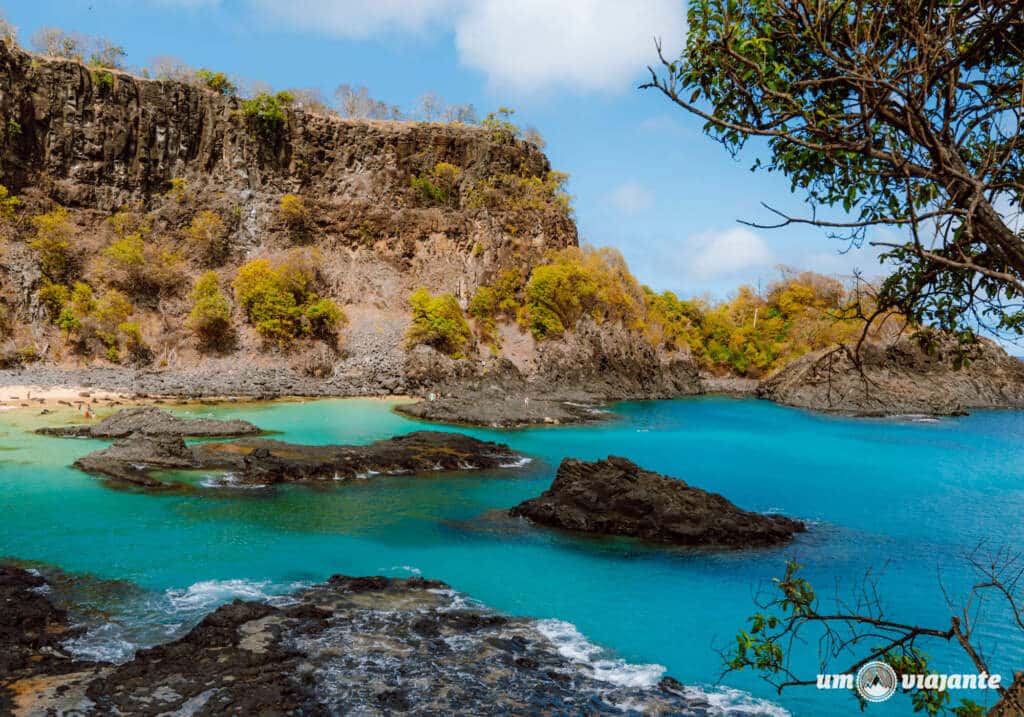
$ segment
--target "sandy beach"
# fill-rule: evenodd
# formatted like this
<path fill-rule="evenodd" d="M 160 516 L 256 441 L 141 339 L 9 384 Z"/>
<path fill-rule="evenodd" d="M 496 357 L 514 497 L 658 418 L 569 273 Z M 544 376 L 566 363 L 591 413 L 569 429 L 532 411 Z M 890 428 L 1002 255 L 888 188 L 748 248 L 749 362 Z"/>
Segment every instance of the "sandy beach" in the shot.
<path fill-rule="evenodd" d="M 93 408 L 117 405 L 132 402 L 130 398 L 125 394 L 88 388 L 79 386 L 53 387 L 44 387 L 36 385 L 9 385 L 0 385 L 0 411 L 6 411 L 27 408 L 77 407 L 83 410 L 87 407 Z"/>

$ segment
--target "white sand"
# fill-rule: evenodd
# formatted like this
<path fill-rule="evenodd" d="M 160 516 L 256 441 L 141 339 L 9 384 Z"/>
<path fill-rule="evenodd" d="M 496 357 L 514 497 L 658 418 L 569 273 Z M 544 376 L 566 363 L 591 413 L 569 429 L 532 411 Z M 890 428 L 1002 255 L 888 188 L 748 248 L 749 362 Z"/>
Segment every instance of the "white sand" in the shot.
<path fill-rule="evenodd" d="M 94 406 L 102 402 L 127 401 L 127 395 L 81 387 L 68 386 L 60 387 L 42 387 L 34 385 L 2 385 L 0 389 L 0 411 L 34 407 L 50 407 L 70 404 L 76 407 Z"/>

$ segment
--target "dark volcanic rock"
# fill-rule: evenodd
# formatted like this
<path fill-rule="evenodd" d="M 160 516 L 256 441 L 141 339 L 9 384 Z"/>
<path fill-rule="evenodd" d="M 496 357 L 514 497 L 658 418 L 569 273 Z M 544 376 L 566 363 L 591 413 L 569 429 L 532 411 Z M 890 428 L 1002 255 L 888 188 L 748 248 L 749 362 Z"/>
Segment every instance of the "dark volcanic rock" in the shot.
<path fill-rule="evenodd" d="M 46 581 L 37 574 L 18 567 L 0 565 L 0 644 L 0 675 L 10 674 L 27 668 L 44 658 L 47 654 L 59 651 L 60 642 L 73 636 L 65 611 L 54 606 L 44 595 Z"/>
<path fill-rule="evenodd" d="M 596 534 L 629 536 L 651 541 L 691 546 L 725 546 L 739 548 L 773 545 L 788 541 L 794 533 L 806 530 L 803 522 L 776 515 L 765 515 L 742 510 L 720 495 L 689 486 L 683 481 L 643 469 L 625 458 L 610 457 L 606 460 L 591 462 L 563 459 L 551 488 L 537 498 L 525 501 L 511 510 L 510 515 L 526 518 L 541 525 Z"/>
<path fill-rule="evenodd" d="M 422 431 L 402 435 L 363 446 L 308 446 L 267 439 L 250 438 L 226 443 L 203 443 L 188 446 L 179 438 L 157 437 L 134 434 L 105 449 L 91 453 L 76 461 L 74 465 L 81 470 L 150 487 L 167 485 L 149 476 L 150 471 L 164 469 L 203 469 L 232 471 L 235 482 L 259 485 L 300 481 L 342 481 L 382 474 L 394 475 L 441 471 L 485 470 L 517 465 L 523 458 L 506 445 L 482 441 L 459 433 Z"/>
<path fill-rule="evenodd" d="M 335 576 L 324 584 L 300 591 L 279 605 L 237 601 L 218 608 L 179 640 L 140 651 L 126 664 L 68 663 L 79 671 L 59 676 L 50 671 L 58 667 L 43 660 L 32 678 L 0 672 L 0 709 L 11 711 L 15 703 L 28 714 L 122 715 L 126 717 L 166 715 L 394 715 L 603 715 L 646 714 L 702 716 L 727 714 L 669 677 L 638 684 L 634 674 L 622 682 L 611 682 L 613 671 L 562 651 L 538 621 L 502 615 L 482 607 L 468 605 L 444 583 L 430 580 Z M 19 614 L 29 614 L 18 600 L 4 618 L 17 630 Z"/>
<path fill-rule="evenodd" d="M 781 403 L 815 410 L 869 416 L 908 414 L 955 415 L 974 409 L 999 408 L 1024 408 L 1024 363 L 1009 355 L 993 342 L 983 339 L 971 356 L 970 364 L 957 370 L 954 364 L 958 348 L 955 339 L 941 338 L 929 353 L 914 338 L 904 337 L 891 344 L 866 344 L 861 348 L 859 368 L 850 349 L 844 347 L 810 353 L 789 363 L 758 387 L 758 396 Z"/>
<path fill-rule="evenodd" d="M 599 421 L 613 415 L 592 406 L 566 401 L 532 397 L 527 394 L 507 394 L 497 397 L 476 394 L 446 395 L 445 396 L 397 406 L 395 411 L 417 419 L 452 424 L 461 424 L 502 428 L 517 428 L 533 425 L 556 424 L 575 424 Z"/>
<path fill-rule="evenodd" d="M 166 436 L 153 436 L 137 433 L 117 441 L 109 447 L 90 453 L 75 461 L 74 466 L 82 471 L 148 487 L 160 487 L 166 484 L 149 476 L 149 471 L 156 470 L 190 469 L 198 466 L 192 451 L 180 437 Z"/>
<path fill-rule="evenodd" d="M 247 421 L 235 419 L 225 420 L 202 418 L 181 418 L 154 406 L 140 406 L 121 410 L 95 424 L 39 428 L 36 433 L 58 436 L 103 439 L 124 438 L 134 433 L 152 436 L 192 437 L 228 437 L 258 434 L 261 429 Z"/>

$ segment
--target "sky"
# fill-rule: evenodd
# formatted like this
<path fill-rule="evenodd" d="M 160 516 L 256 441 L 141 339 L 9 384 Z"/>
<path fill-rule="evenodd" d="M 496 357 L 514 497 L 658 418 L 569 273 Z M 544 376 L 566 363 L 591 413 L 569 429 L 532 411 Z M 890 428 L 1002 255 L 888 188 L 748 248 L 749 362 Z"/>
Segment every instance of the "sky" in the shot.
<path fill-rule="evenodd" d="M 481 116 L 503 105 L 516 109 L 515 122 L 541 130 L 553 168 L 568 172 L 581 241 L 619 248 L 642 283 L 683 296 L 727 297 L 740 283 L 763 287 L 778 277 L 780 265 L 848 277 L 857 268 L 870 278 L 882 274 L 875 249 L 850 247 L 815 228 L 753 229 L 737 221 L 772 222 L 762 202 L 794 214 L 807 214 L 802 198 L 792 194 L 785 176 L 749 171 L 757 154 L 749 150 L 736 160 L 702 132 L 702 122 L 675 106 L 655 90 L 638 90 L 656 56 L 654 38 L 660 38 L 668 53 L 678 53 L 686 39 L 684 0 L 199 0 L 0 0 L 0 7 L 27 47 L 37 29 L 47 26 L 107 37 L 125 49 L 130 66 L 146 66 L 153 57 L 173 55 L 186 63 L 269 84 L 276 89 L 318 86 L 329 98 L 339 84 L 368 87 L 374 97 L 412 110 L 423 92 L 434 92 L 453 104 L 473 103 Z"/>

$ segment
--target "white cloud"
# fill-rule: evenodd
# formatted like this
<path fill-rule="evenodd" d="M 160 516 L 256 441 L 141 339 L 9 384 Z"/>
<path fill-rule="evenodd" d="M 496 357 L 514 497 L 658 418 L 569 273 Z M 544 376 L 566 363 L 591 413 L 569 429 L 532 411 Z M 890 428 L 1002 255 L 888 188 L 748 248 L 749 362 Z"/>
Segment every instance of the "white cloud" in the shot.
<path fill-rule="evenodd" d="M 777 259 L 763 238 L 746 228 L 738 227 L 718 232 L 708 232 L 689 237 L 684 244 L 684 255 L 679 259 L 689 274 L 703 280 L 737 274 L 754 269 L 769 267 L 777 263 Z"/>
<path fill-rule="evenodd" d="M 345 37 L 362 38 L 377 34 L 396 31 L 403 32 L 420 32 L 428 26 L 449 19 L 462 5 L 461 0 L 417 0 L 413 3 L 406 0 L 285 0 L 250 0 L 252 7 L 267 19 L 282 21 L 294 27 Z"/>
<path fill-rule="evenodd" d="M 607 200 L 613 207 L 626 214 L 640 214 L 653 208 L 655 200 L 654 194 L 638 182 L 628 181 L 618 186 L 607 195 Z"/>
<path fill-rule="evenodd" d="M 557 3 L 546 0 L 476 0 L 456 22 L 456 43 L 461 61 L 467 65 L 484 71 L 494 89 L 528 92 L 559 87 L 597 91 L 625 90 L 654 58 L 654 36 L 664 38 L 666 52 L 675 53 L 681 46 L 686 30 L 683 4 L 678 0 L 563 0 Z"/>
<path fill-rule="evenodd" d="M 643 74 L 647 65 L 655 61 L 654 38 L 662 38 L 667 55 L 675 55 L 682 47 L 686 35 L 685 6 L 681 0 L 503 0 L 261 0 L 246 0 L 250 12 L 272 26 L 276 24 L 347 38 L 396 35 L 433 29 L 453 34 L 460 63 L 485 72 L 492 90 L 509 93 L 527 93 L 559 88 L 587 91 L 627 91 Z M 219 4 L 221 0 L 150 0 L 187 7 Z"/>

